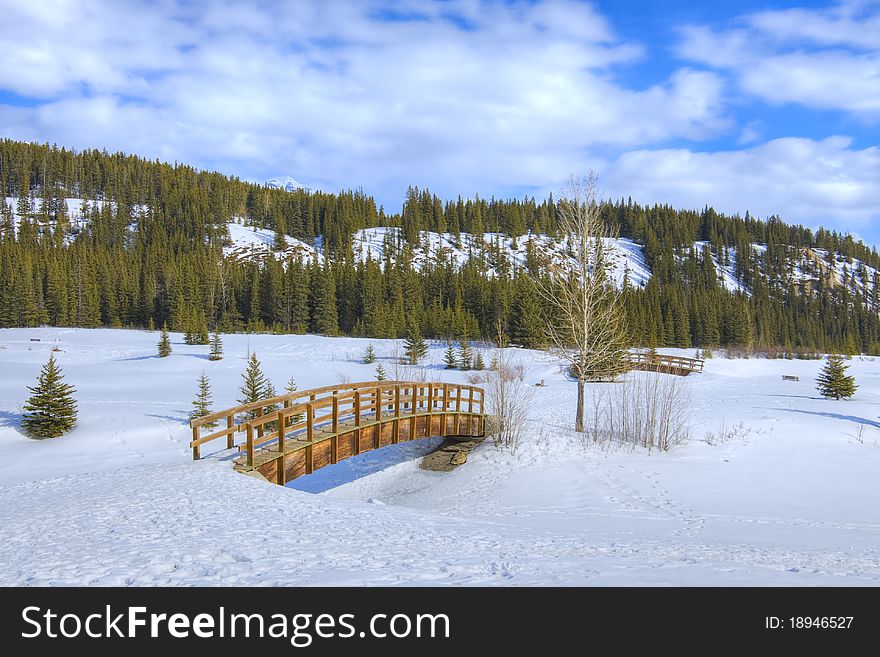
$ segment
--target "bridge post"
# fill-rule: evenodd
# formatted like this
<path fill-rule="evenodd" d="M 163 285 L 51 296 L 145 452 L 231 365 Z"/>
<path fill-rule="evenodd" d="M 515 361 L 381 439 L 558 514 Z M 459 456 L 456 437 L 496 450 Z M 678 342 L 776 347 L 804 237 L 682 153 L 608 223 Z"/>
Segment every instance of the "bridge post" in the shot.
<path fill-rule="evenodd" d="M 247 465 L 252 466 L 254 465 L 254 444 L 253 427 L 249 422 L 245 425 L 246 429 L 246 445 Z"/>
<path fill-rule="evenodd" d="M 395 409 L 392 434 L 392 443 L 395 444 L 399 443 L 400 419 L 400 407 L 401 389 L 399 385 L 395 385 L 394 392 L 394 411 Z"/>
<path fill-rule="evenodd" d="M 382 412 L 381 391 L 381 387 L 377 386 L 375 390 L 375 418 L 377 422 L 381 422 Z"/>
<path fill-rule="evenodd" d="M 227 449 L 232 449 L 234 446 L 234 434 L 232 431 L 234 424 L 234 416 L 231 414 L 227 416 L 227 429 L 230 431 L 227 435 Z"/>
<path fill-rule="evenodd" d="M 339 404 L 338 397 L 334 394 L 332 405 L 332 430 L 333 434 L 337 434 L 338 432 Z"/>
<path fill-rule="evenodd" d="M 278 449 L 282 455 L 284 452 L 286 427 L 285 426 L 285 417 L 283 409 L 282 409 L 277 412 Z"/>
<path fill-rule="evenodd" d="M 314 421 L 314 407 L 312 402 L 307 403 L 307 440 L 309 443 L 313 443 Z"/>
<path fill-rule="evenodd" d="M 194 444 L 192 448 L 193 460 L 199 460 L 200 456 L 200 445 Z M 193 441 L 197 441 L 200 436 L 200 430 L 197 426 L 192 429 L 192 437 Z"/>
<path fill-rule="evenodd" d="M 456 434 L 459 434 L 460 430 L 461 411 L 462 391 L 462 385 L 457 385 L 455 410 L 456 416 L 455 414 L 454 429 Z"/>
<path fill-rule="evenodd" d="M 354 423 L 356 427 L 359 427 L 361 423 L 361 395 L 359 390 L 356 390 L 354 394 Z"/>
<path fill-rule="evenodd" d="M 442 394 L 443 398 L 442 403 L 442 412 L 440 420 L 440 433 L 445 436 L 446 432 L 446 423 L 448 406 L 449 390 L 448 384 L 443 384 L 442 389 Z"/>

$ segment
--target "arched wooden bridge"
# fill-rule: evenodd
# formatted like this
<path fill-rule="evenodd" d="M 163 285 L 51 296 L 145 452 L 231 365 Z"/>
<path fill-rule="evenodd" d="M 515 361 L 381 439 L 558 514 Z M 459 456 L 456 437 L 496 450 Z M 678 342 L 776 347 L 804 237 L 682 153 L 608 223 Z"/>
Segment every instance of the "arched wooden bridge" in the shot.
<path fill-rule="evenodd" d="M 341 384 L 296 392 L 216 412 L 191 421 L 193 459 L 199 459 L 201 446 L 212 441 L 226 439 L 226 449 L 236 448 L 245 453 L 234 460 L 236 469 L 244 472 L 257 471 L 268 480 L 283 485 L 291 480 L 325 466 L 364 452 L 391 444 L 432 436 L 482 436 L 484 431 L 484 390 L 471 385 L 418 382 L 373 382 Z M 203 430 L 224 423 L 224 428 L 202 435 Z M 244 441 L 235 438 L 244 433 Z"/>
<path fill-rule="evenodd" d="M 693 372 L 703 372 L 705 360 L 699 359 L 645 352 L 643 353 L 630 353 L 629 357 L 631 369 L 685 376 Z"/>

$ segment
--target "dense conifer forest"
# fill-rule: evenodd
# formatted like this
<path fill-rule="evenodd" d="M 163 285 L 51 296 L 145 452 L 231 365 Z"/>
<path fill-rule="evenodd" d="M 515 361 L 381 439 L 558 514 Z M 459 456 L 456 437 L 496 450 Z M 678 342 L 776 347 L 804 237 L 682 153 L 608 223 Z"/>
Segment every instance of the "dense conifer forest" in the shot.
<path fill-rule="evenodd" d="M 397 338 L 416 328 L 425 338 L 474 340 L 494 335 L 498 322 L 513 344 L 540 347 L 548 314 L 534 282 L 549 271 L 538 253 L 529 252 L 524 267 L 515 268 L 500 251 L 480 250 L 460 266 L 441 256 L 415 267 L 411 258 L 423 231 L 480 236 L 489 231 L 524 240 L 530 234 L 557 234 L 554 199 L 441 199 L 424 189 L 410 188 L 399 212 L 389 212 L 360 190 L 331 193 L 274 189 L 213 172 L 94 150 L 78 152 L 59 147 L 0 140 L 0 187 L 11 200 L 0 208 L 0 326 L 163 327 L 188 333 L 266 331 Z M 745 350 L 880 352 L 878 252 L 847 235 L 789 225 L 774 216 L 766 220 L 719 214 L 710 207 L 692 211 L 619 199 L 602 203 L 602 219 L 621 236 L 639 243 L 652 274 L 645 287 L 626 285 L 625 302 L 629 331 L 635 345 L 693 347 L 729 346 Z M 228 222 L 234 219 L 277 233 L 279 251 L 286 234 L 321 248 L 322 262 L 297 256 L 244 260 L 224 256 Z M 388 246 L 381 261 L 354 257 L 352 233 L 374 226 L 398 226 L 402 239 Z M 731 292 L 722 285 L 712 259 L 732 267 L 743 289 Z M 65 198 L 81 198 L 84 221 L 72 221 Z"/>

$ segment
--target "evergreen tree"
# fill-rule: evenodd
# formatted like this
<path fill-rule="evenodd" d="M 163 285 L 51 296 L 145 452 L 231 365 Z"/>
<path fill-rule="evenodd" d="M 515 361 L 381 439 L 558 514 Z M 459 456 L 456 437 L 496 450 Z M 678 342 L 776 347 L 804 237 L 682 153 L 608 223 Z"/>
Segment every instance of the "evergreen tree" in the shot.
<path fill-rule="evenodd" d="M 297 384 L 292 373 L 285 387 L 285 392 L 288 394 L 292 394 L 297 391 Z M 297 414 L 288 418 L 288 423 L 291 425 L 299 424 L 299 423 L 303 422 L 304 418 L 303 414 Z"/>
<path fill-rule="evenodd" d="M 237 401 L 239 405 L 244 405 L 259 401 L 268 397 L 270 384 L 261 370 L 261 365 L 255 352 L 252 352 L 249 357 L 248 364 L 242 375 L 242 385 L 240 389 L 240 396 Z M 257 416 L 255 409 L 244 413 L 246 419 L 252 419 Z"/>
<path fill-rule="evenodd" d="M 211 348 L 209 356 L 209 360 L 216 361 L 221 360 L 223 356 L 223 347 L 221 337 L 219 332 L 215 331 L 210 340 Z"/>
<path fill-rule="evenodd" d="M 77 409 L 74 397 L 75 389 L 72 385 L 62 383 L 63 376 L 54 359 L 54 354 L 50 354 L 49 362 L 42 368 L 36 387 L 27 387 L 33 393 L 23 407 L 22 427 L 30 437 L 40 439 L 58 437 L 71 430 L 76 422 Z"/>
<path fill-rule="evenodd" d="M 404 342 L 404 354 L 406 358 L 406 362 L 411 365 L 416 365 L 427 355 L 428 347 L 420 333 L 418 324 L 416 320 L 410 320 L 407 335 Z"/>
<path fill-rule="evenodd" d="M 167 323 L 163 323 L 163 327 L 160 335 L 160 339 L 158 345 L 158 357 L 167 357 L 172 353 L 172 349 L 169 335 L 167 327 Z"/>
<path fill-rule="evenodd" d="M 857 388 L 854 377 L 846 374 L 848 367 L 841 355 L 833 354 L 828 357 L 825 365 L 817 378 L 817 389 L 823 397 L 832 398 L 836 400 L 845 399 L 853 396 Z"/>
<path fill-rule="evenodd" d="M 483 359 L 482 352 L 478 350 L 475 356 L 473 365 L 473 369 L 477 371 L 481 371 L 485 369 L 485 364 Z"/>
<path fill-rule="evenodd" d="M 192 402 L 192 409 L 190 413 L 190 421 L 210 414 L 210 408 L 212 400 L 212 394 L 210 386 L 210 381 L 203 370 L 197 382 L 198 389 L 196 398 Z M 203 426 L 211 428 L 216 426 L 217 422 L 212 422 Z"/>
<path fill-rule="evenodd" d="M 363 355 L 363 363 L 368 364 L 375 362 L 376 356 L 374 348 L 371 342 L 367 347 Z"/>
<path fill-rule="evenodd" d="M 472 367 L 473 356 L 472 358 L 472 349 L 469 342 L 466 337 L 460 339 L 458 359 L 459 368 L 463 370 L 470 370 Z"/>
<path fill-rule="evenodd" d="M 199 312 L 194 319 L 192 340 L 191 344 L 200 345 L 205 345 L 209 344 L 209 334 L 206 320 L 203 312 Z"/>
<path fill-rule="evenodd" d="M 376 368 L 375 373 L 377 381 L 385 381 L 387 377 L 385 369 L 381 363 L 379 363 Z"/>
<path fill-rule="evenodd" d="M 444 359 L 444 364 L 446 365 L 446 369 L 456 369 L 458 365 L 458 358 L 456 354 L 455 350 L 451 341 L 447 342 L 447 348 L 445 352 Z"/>

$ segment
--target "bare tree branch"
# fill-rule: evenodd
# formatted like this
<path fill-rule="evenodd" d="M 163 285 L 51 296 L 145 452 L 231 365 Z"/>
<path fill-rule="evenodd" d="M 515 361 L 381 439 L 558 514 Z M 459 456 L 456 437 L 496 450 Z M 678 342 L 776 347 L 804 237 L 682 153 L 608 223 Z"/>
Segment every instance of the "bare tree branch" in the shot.
<path fill-rule="evenodd" d="M 611 262 L 605 240 L 614 236 L 601 220 L 597 198 L 597 175 L 591 171 L 586 177 L 570 179 L 557 205 L 557 221 L 569 246 L 570 256 L 559 270 L 539 282 L 539 291 L 553 312 L 547 324 L 548 352 L 568 364 L 568 369 L 578 382 L 578 401 L 575 423 L 575 431 L 584 432 L 584 384 L 588 379 L 612 377 L 624 370 L 623 359 L 627 339 L 621 304 L 623 290 L 615 287 L 610 278 Z"/>

